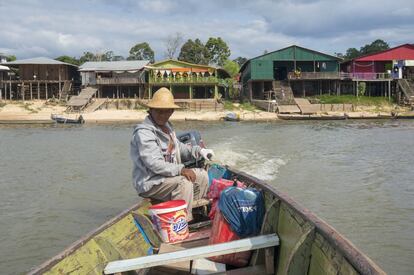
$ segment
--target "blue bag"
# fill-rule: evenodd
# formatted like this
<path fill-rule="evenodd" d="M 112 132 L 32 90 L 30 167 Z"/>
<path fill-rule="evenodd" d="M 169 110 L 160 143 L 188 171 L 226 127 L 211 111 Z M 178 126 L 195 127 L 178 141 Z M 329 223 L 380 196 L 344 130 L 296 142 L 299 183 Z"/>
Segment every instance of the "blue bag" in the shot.
<path fill-rule="evenodd" d="M 222 179 L 220 178 L 228 179 L 229 174 L 228 170 L 224 167 L 218 164 L 212 164 L 208 171 L 209 185 L 209 187 L 212 183 L 213 179 Z"/>
<path fill-rule="evenodd" d="M 219 208 L 225 219 L 230 225 L 232 230 L 241 238 L 252 236 L 254 236 L 260 233 L 262 223 L 264 214 L 264 202 L 262 193 L 254 188 L 243 189 L 238 187 L 227 187 L 221 194 L 219 202 Z"/>

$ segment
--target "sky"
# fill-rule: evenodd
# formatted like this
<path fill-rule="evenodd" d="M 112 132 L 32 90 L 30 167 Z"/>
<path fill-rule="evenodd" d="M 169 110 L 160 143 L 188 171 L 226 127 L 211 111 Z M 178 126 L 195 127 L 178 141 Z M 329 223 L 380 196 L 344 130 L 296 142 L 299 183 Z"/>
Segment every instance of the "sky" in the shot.
<path fill-rule="evenodd" d="M 9 55 L 14 55 L 19 59 L 43 56 L 53 58 L 63 55 L 79 57 L 85 52 L 103 53 L 110 50 L 117 55 L 127 56 L 131 47 L 138 43 L 148 42 L 155 53 L 156 60 L 164 60 L 167 38 L 178 32 L 182 34 L 185 40 L 198 38 L 204 43 L 211 37 L 221 37 L 228 45 L 231 51 L 231 58 L 242 57 L 251 58 L 260 55 L 265 51 L 274 51 L 294 44 L 329 54 L 344 53 L 351 47 L 359 48 L 378 39 L 386 41 L 391 47 L 407 43 L 414 43 L 414 0 L 355 0 L 253 0 L 212 0 L 208 1 L 192 0 L 74 0 L 67 1 L 54 0 L 0 0 L 0 52 Z"/>

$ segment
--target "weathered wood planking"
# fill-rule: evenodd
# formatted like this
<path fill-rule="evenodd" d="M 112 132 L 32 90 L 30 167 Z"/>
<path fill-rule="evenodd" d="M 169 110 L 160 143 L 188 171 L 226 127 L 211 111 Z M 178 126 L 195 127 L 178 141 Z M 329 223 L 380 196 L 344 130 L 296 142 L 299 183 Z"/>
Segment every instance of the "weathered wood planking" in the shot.
<path fill-rule="evenodd" d="M 160 265 L 160 263 L 164 264 L 170 264 L 179 262 L 223 255 L 257 249 L 275 246 L 279 245 L 279 239 L 276 234 L 271 234 L 257 237 L 243 239 L 235 241 L 206 246 L 194 248 L 158 255 L 154 255 L 132 259 L 111 262 L 105 267 L 104 272 L 106 274 L 110 274 L 151 267 Z"/>

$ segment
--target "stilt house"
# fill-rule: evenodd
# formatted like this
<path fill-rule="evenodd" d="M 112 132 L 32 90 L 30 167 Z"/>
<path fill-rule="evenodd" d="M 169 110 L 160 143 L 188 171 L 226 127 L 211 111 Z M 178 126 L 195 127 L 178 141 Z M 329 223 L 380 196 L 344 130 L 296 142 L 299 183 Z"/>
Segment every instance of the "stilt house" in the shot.
<path fill-rule="evenodd" d="M 251 100 L 267 100 L 273 98 L 277 99 L 280 104 L 292 104 L 293 97 L 302 97 L 325 93 L 334 93 L 337 89 L 340 78 L 339 67 L 340 58 L 313 50 L 294 45 L 265 54 L 251 59 L 244 63 L 240 69 L 241 77 L 242 91 L 244 96 Z"/>
<path fill-rule="evenodd" d="M 26 59 L 3 63 L 3 64 L 17 69 L 17 74 L 11 79 L 5 81 L 9 83 L 8 99 L 30 100 L 37 99 L 62 98 L 67 96 L 72 89 L 73 85 L 79 80 L 79 74 L 77 71 L 77 66 L 72 64 L 66 63 L 48 58 L 42 57 Z"/>
<path fill-rule="evenodd" d="M 92 62 L 86 62 L 79 67 L 79 71 L 81 75 L 83 87 L 90 86 L 97 88 L 98 92 L 97 98 L 143 98 L 145 93 L 146 81 L 144 67 L 149 64 L 149 60 L 135 60 L 131 61 L 114 61 Z"/>

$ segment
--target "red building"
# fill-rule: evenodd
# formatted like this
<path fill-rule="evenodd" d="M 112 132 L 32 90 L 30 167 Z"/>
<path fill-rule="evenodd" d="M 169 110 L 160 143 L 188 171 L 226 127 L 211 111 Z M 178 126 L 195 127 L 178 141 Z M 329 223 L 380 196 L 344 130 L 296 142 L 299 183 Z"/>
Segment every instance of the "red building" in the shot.
<path fill-rule="evenodd" d="M 404 44 L 390 49 L 356 58 L 341 64 L 341 71 L 345 77 L 348 73 L 349 78 L 365 80 L 384 79 L 414 78 L 414 44 Z"/>

